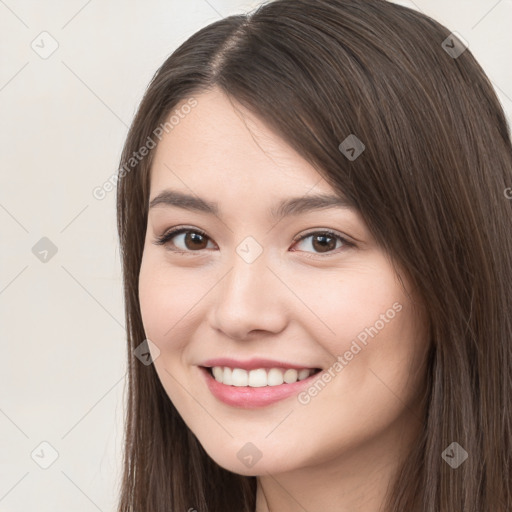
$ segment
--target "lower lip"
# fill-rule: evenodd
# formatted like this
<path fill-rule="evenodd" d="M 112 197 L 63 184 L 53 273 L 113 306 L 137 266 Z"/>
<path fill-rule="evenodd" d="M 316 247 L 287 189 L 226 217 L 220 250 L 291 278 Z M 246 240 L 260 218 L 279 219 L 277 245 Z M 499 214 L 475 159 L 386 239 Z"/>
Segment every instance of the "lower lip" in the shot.
<path fill-rule="evenodd" d="M 270 386 L 258 387 L 225 385 L 215 380 L 208 370 L 204 367 L 200 367 L 201 372 L 204 376 L 209 389 L 215 397 L 226 404 L 234 407 L 247 408 L 256 408 L 263 407 L 297 394 L 304 388 L 309 386 L 312 382 L 321 372 L 313 374 L 307 378 L 290 384 L 284 384 L 276 386 Z"/>

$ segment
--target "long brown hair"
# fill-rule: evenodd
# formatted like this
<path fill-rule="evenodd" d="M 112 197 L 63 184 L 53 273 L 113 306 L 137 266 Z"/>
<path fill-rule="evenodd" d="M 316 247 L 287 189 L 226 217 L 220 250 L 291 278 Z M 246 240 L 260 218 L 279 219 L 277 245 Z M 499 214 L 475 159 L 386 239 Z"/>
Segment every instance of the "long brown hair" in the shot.
<path fill-rule="evenodd" d="M 153 149 L 129 168 L 125 166 L 171 114 L 176 105 L 215 86 L 260 117 L 322 174 L 330 185 L 354 203 L 378 243 L 416 286 L 427 310 L 431 335 L 426 386 L 428 390 L 423 431 L 389 490 L 386 512 L 508 512 L 512 511 L 512 205 L 505 191 L 512 187 L 512 151 L 509 128 L 493 87 L 469 49 L 464 49 L 447 28 L 420 12 L 382 0 L 275 0 L 246 15 L 231 16 L 211 24 L 191 36 L 165 61 L 150 83 L 131 126 L 122 154 L 117 193 L 118 228 L 122 255 L 128 340 L 128 386 L 123 475 L 118 512 L 159 512 L 196 510 L 200 512 L 254 512 L 257 478 L 234 474 L 218 466 L 207 454 L 181 418 L 160 383 L 154 366 L 141 364 L 132 352 L 145 338 L 138 299 L 138 278 L 145 238 Z M 442 453 L 456 441 L 469 455 L 456 470 L 443 460 Z M 339 145 L 352 133 L 366 146 L 359 158 L 349 159 Z"/>

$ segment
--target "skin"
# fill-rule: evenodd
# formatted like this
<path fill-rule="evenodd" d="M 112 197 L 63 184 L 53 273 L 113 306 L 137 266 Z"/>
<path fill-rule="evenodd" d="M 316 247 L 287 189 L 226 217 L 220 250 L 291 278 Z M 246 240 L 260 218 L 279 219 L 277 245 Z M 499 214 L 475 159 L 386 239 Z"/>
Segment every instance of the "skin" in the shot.
<path fill-rule="evenodd" d="M 198 103 L 158 144 L 151 172 L 150 200 L 165 189 L 179 190 L 219 204 L 219 216 L 168 206 L 150 207 L 139 281 L 140 304 L 146 335 L 161 352 L 152 350 L 156 371 L 170 399 L 211 458 L 221 466 L 235 473 L 258 476 L 257 511 L 377 512 L 401 456 L 405 454 L 421 427 L 418 394 L 424 380 L 428 333 L 424 311 L 404 276 L 399 280 L 386 254 L 376 243 L 357 210 L 334 207 L 273 221 L 267 212 L 282 199 L 316 193 L 336 193 L 318 172 L 258 119 L 218 89 L 194 96 Z M 259 410 L 231 407 L 217 400 L 209 391 L 197 366 L 209 358 L 226 356 L 241 359 L 264 357 L 328 370 L 364 329 L 372 326 L 397 302 L 403 308 L 364 346 L 308 404 L 301 404 L 295 395 Z M 202 245 L 178 233 L 166 247 L 152 242 L 179 224 L 208 234 Z M 325 253 L 313 236 L 294 242 L 295 235 L 317 233 L 330 228 L 356 244 L 352 247 L 335 238 Z M 249 235 L 263 247 L 263 252 L 251 265 L 238 256 L 235 249 Z M 237 452 L 249 441 L 263 453 L 261 459 L 249 469 L 237 458 Z"/>

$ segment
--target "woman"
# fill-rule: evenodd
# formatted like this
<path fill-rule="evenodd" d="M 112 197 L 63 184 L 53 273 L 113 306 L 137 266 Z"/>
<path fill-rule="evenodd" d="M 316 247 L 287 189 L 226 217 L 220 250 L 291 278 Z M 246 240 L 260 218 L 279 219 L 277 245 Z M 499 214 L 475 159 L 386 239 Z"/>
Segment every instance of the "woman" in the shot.
<path fill-rule="evenodd" d="M 143 98 L 125 143 L 118 180 L 118 226 L 122 251 L 128 333 L 129 385 L 124 467 L 119 511 L 259 512 L 336 511 L 504 512 L 512 510 L 512 204 L 506 193 L 512 184 L 512 149 L 506 119 L 488 79 L 463 42 L 434 20 L 408 8 L 379 0 L 276 0 L 245 16 L 231 16 L 203 28 L 180 46 L 158 70 Z"/>

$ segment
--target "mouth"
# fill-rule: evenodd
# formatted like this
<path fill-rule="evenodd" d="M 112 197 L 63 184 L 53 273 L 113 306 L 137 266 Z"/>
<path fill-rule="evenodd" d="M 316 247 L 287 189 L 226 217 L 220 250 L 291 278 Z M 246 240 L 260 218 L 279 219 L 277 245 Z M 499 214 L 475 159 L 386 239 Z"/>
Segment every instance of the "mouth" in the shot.
<path fill-rule="evenodd" d="M 312 385 L 313 381 L 322 370 L 318 368 L 289 369 L 283 368 L 259 368 L 248 371 L 240 368 L 198 366 L 209 390 L 215 398 L 232 407 L 247 409 L 251 409 L 264 407 L 298 394 L 305 388 Z"/>
<path fill-rule="evenodd" d="M 306 379 L 320 372 L 320 368 L 305 368 L 301 369 L 289 368 L 260 368 L 251 370 L 247 370 L 239 368 L 233 368 L 225 366 L 215 366 L 211 367 L 200 367 L 209 372 L 211 377 L 221 384 L 238 387 L 270 387 L 279 386 L 285 384 L 292 384 Z"/>

